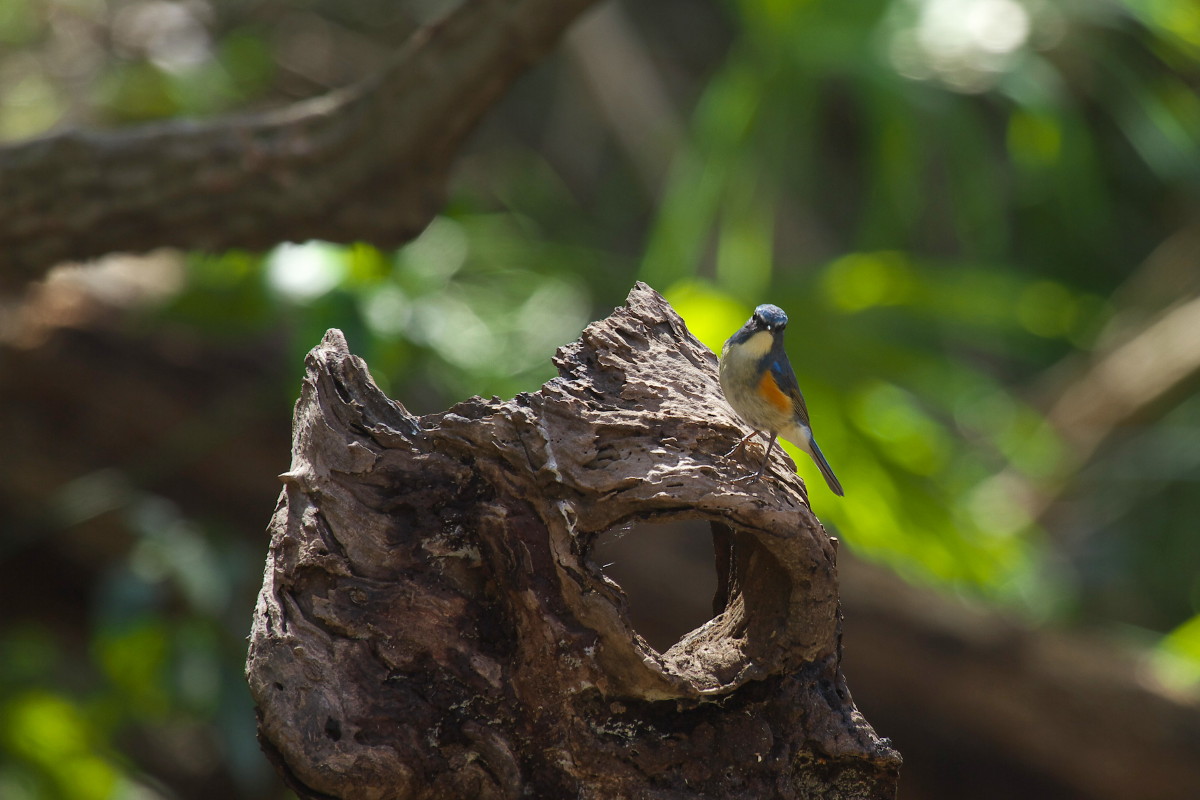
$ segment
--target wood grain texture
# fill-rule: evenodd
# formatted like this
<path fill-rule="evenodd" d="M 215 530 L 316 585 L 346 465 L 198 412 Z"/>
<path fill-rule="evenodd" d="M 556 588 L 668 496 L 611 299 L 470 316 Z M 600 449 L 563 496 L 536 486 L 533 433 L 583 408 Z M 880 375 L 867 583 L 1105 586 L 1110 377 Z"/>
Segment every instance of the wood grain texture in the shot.
<path fill-rule="evenodd" d="M 312 353 L 294 421 L 293 462 L 270 527 L 272 539 L 254 622 L 247 669 L 265 748 L 301 797 L 892 798 L 900 759 L 857 712 L 842 677 L 835 545 L 808 508 L 802 483 L 781 451 L 771 460 L 766 481 L 731 484 L 746 468 L 721 456 L 745 433 L 719 394 L 715 359 L 660 296 L 640 283 L 624 305 L 556 354 L 560 377 L 509 401 L 473 398 L 439 414 L 416 418 L 378 390 L 339 332 L 332 330 Z M 659 654 L 630 627 L 624 594 L 589 557 L 597 535 L 633 520 L 707 519 L 732 542 L 720 614 Z"/>

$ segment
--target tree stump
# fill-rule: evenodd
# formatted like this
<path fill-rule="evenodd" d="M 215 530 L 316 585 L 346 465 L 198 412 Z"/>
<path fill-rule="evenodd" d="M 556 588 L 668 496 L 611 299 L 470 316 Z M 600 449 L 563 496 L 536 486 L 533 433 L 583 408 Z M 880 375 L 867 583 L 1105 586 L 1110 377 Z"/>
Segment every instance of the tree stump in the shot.
<path fill-rule="evenodd" d="M 738 463 L 723 457 L 746 431 L 719 393 L 715 355 L 695 339 L 665 299 L 638 283 L 625 304 L 555 354 L 560 377 L 511 400 L 471 398 L 442 413 L 416 418 L 378 389 L 339 331 L 331 330 L 311 353 L 294 419 L 293 462 L 270 525 L 271 541 L 246 664 L 264 750 L 302 798 L 894 798 L 900 758 L 856 710 L 842 675 L 835 544 L 812 513 L 791 461 L 778 448 L 763 481 L 732 483 L 753 468 L 754 448 Z M 598 535 L 631 522 L 697 518 L 712 523 L 722 572 L 715 617 L 660 654 L 630 626 L 624 594 L 590 557 Z"/>

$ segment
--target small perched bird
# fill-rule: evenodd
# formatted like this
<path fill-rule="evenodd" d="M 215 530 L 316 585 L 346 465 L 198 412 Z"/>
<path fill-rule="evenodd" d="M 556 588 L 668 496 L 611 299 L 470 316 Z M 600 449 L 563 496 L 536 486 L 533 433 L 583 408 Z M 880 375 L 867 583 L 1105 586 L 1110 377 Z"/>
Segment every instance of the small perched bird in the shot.
<path fill-rule="evenodd" d="M 754 431 L 743 439 L 728 455 L 732 456 L 756 435 L 770 433 L 766 455 L 752 479 L 761 477 L 777 437 L 782 435 L 809 454 L 836 495 L 843 496 L 843 489 L 814 439 L 805 402 L 784 348 L 783 333 L 789 320 L 784 311 L 775 305 L 764 304 L 757 307 L 748 322 L 725 342 L 723 347 L 719 372 L 722 389 L 731 407 Z"/>

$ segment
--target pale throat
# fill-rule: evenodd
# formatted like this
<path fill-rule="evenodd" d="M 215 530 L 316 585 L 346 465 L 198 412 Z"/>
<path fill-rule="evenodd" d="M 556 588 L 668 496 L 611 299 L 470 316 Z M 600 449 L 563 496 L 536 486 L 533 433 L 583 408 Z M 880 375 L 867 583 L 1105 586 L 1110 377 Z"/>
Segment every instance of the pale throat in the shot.
<path fill-rule="evenodd" d="M 759 359 L 767 355 L 773 347 L 773 337 L 771 333 L 766 331 L 760 331 L 755 333 L 745 341 L 742 347 L 743 352 L 748 356 L 754 359 Z"/>

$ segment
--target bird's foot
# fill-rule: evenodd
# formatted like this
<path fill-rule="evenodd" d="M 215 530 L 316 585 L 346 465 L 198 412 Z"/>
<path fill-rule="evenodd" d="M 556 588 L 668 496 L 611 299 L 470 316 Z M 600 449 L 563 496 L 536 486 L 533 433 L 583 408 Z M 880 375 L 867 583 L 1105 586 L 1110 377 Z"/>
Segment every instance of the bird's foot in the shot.
<path fill-rule="evenodd" d="M 748 438 L 744 438 L 738 442 L 738 444 L 722 456 L 726 459 L 734 459 L 740 452 L 744 450 Z"/>
<path fill-rule="evenodd" d="M 744 450 L 746 445 L 749 441 L 757 436 L 762 435 L 760 431 L 752 431 L 751 433 L 739 440 L 739 442 L 728 452 L 723 457 L 727 459 L 732 458 L 741 451 Z"/>

